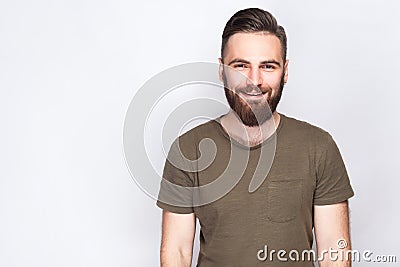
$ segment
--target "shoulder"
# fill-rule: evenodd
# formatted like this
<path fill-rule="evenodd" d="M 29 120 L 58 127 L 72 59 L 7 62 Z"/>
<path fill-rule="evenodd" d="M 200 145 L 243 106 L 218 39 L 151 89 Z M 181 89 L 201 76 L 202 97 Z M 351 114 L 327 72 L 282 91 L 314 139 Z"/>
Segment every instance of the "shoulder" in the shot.
<path fill-rule="evenodd" d="M 191 158 L 195 158 L 199 151 L 198 152 L 199 147 L 199 143 L 206 138 L 210 138 L 214 140 L 216 135 L 218 135 L 220 130 L 218 122 L 214 120 L 210 120 L 203 123 L 181 134 L 175 139 L 171 145 L 170 151 L 178 150 L 182 152 L 186 157 Z"/>
<path fill-rule="evenodd" d="M 323 144 L 332 140 L 332 137 L 329 132 L 322 128 L 316 125 L 310 123 L 306 121 L 301 120 L 281 114 L 280 114 L 284 121 L 285 133 L 291 135 L 292 137 L 296 137 L 296 139 L 301 139 L 304 141 L 311 141 L 312 143 Z"/>
<path fill-rule="evenodd" d="M 217 131 L 219 131 L 219 127 L 218 123 L 214 120 L 210 120 L 208 121 L 203 123 L 185 132 L 178 137 L 181 143 L 182 142 L 188 143 L 192 143 L 200 141 L 204 138 L 211 135 Z"/>

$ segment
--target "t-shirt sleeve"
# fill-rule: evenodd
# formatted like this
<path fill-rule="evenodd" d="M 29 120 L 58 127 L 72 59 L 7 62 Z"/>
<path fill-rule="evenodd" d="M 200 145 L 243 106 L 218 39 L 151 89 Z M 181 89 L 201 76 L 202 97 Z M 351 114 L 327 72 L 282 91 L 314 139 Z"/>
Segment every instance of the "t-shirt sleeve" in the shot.
<path fill-rule="evenodd" d="M 163 209 L 174 213 L 185 214 L 194 213 L 193 204 L 193 183 L 191 167 L 184 155 L 182 154 L 178 144 L 179 137 L 171 146 L 164 166 L 162 178 L 160 184 L 160 189 L 156 205 Z"/>
<path fill-rule="evenodd" d="M 317 177 L 316 188 L 314 194 L 314 205 L 326 205 L 339 203 L 345 201 L 354 195 L 344 163 L 339 150 L 333 138 L 328 134 L 327 138 L 321 146 L 323 149 L 320 154 L 320 156 L 317 160 Z"/>

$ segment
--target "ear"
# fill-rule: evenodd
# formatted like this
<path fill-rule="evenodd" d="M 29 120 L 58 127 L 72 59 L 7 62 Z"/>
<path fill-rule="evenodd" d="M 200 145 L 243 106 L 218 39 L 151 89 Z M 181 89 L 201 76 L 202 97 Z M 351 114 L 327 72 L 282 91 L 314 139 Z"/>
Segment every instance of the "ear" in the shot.
<path fill-rule="evenodd" d="M 288 68 L 289 60 L 287 59 L 284 65 L 284 82 L 286 85 L 288 78 Z"/>
<path fill-rule="evenodd" d="M 219 64 L 220 64 L 219 67 L 219 79 L 222 83 L 223 81 L 223 62 L 222 58 L 218 58 Z"/>

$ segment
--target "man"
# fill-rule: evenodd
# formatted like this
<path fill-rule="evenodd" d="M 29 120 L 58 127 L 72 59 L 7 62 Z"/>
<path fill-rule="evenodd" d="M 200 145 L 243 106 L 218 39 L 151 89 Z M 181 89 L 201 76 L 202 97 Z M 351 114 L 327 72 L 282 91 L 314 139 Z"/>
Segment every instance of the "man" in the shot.
<path fill-rule="evenodd" d="M 304 252 L 312 248 L 314 227 L 320 266 L 350 266 L 350 261 L 338 253 L 326 254 L 332 249 L 343 253 L 350 249 L 348 206 L 347 200 L 354 195 L 341 155 L 331 136 L 322 129 L 278 113 L 276 109 L 288 76 L 287 44 L 285 31 L 267 11 L 255 8 L 238 11 L 227 23 L 222 36 L 220 67 L 220 78 L 224 83 L 226 96 L 231 109 L 227 114 L 199 126 L 180 136 L 171 148 L 165 166 L 157 205 L 163 209 L 161 256 L 161 266 L 191 266 L 196 217 L 200 224 L 200 250 L 197 266 L 313 266 L 313 257 L 304 257 Z M 170 183 L 187 188 L 199 188 L 212 183 L 224 175 L 234 182 L 232 189 L 221 197 L 206 199 L 213 193 L 194 190 L 170 190 Z M 202 168 L 192 163 L 212 148 L 203 149 L 199 141 L 203 140 L 213 140 L 216 150 L 212 163 Z M 241 165 L 240 154 L 249 156 L 244 169 L 235 166 Z M 268 162 L 268 151 L 274 151 L 274 157 Z M 267 157 L 261 157 L 263 147 L 267 147 Z M 186 161 L 181 167 L 172 162 Z M 180 200 L 173 203 L 165 200 L 174 198 Z M 228 164 L 234 171 L 226 174 Z M 232 157 L 237 156 L 236 161 L 232 164 Z"/>

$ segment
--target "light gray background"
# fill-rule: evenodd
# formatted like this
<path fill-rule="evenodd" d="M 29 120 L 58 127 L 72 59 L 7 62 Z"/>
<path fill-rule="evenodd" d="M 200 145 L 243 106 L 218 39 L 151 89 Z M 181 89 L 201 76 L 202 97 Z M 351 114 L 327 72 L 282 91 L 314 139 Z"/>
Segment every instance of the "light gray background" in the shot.
<path fill-rule="evenodd" d="M 0 266 L 158 266 L 161 214 L 154 201 L 138 189 L 125 166 L 122 144 L 122 131 L 125 112 L 136 90 L 156 73 L 174 65 L 196 61 L 216 62 L 220 47 L 220 37 L 225 23 L 234 12 L 244 7 L 257 6 L 270 10 L 287 29 L 289 46 L 290 76 L 278 111 L 308 121 L 329 131 L 337 141 L 343 156 L 357 196 L 350 201 L 353 248 L 373 250 L 375 254 L 395 254 L 400 261 L 399 211 L 399 170 L 400 129 L 398 124 L 400 88 L 398 17 L 399 7 L 398 1 L 203 1 L 196 2 L 178 1 L 4 1 L 0 2 L 0 149 Z M 393 266 L 397 264 L 362 264 L 353 266 Z"/>

